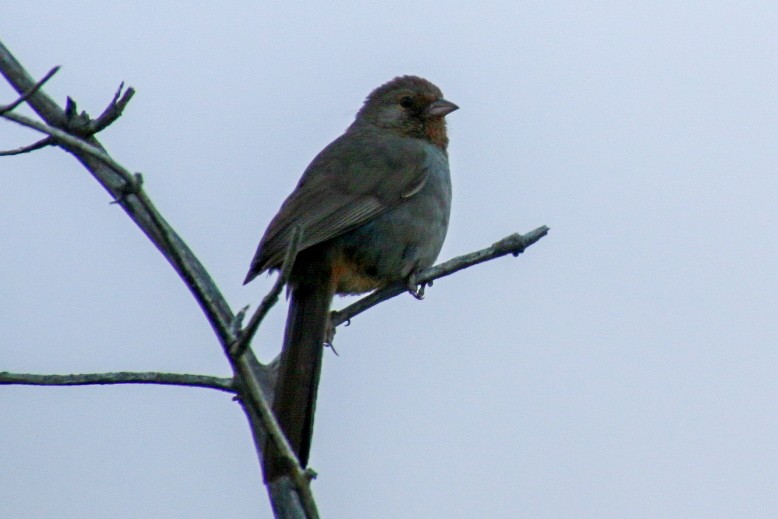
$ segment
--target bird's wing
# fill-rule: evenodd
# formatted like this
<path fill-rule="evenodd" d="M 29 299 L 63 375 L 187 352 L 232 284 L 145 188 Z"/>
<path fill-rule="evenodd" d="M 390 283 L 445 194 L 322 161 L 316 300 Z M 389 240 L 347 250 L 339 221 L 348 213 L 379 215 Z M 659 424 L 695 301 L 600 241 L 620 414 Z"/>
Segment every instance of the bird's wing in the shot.
<path fill-rule="evenodd" d="M 424 143 L 416 139 L 402 138 L 388 132 L 358 130 L 348 132 L 325 148 L 309 165 L 295 189 L 285 201 L 263 236 L 251 265 L 246 283 L 267 269 L 280 267 L 294 227 L 300 226 L 303 231 L 299 251 L 340 235 L 368 221 L 401 201 L 418 193 L 428 179 L 427 154 Z"/>

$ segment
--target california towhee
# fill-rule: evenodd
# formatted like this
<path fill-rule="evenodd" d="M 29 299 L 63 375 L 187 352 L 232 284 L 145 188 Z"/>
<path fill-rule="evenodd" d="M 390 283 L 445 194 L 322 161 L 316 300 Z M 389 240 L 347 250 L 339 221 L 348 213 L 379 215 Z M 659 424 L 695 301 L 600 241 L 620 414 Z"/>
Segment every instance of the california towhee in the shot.
<path fill-rule="evenodd" d="M 278 379 L 274 396 L 273 409 L 281 427 L 303 466 L 308 463 L 316 395 L 331 302 L 334 294 L 360 294 L 404 279 L 415 290 L 414 274 L 432 265 L 440 252 L 448 227 L 451 198 L 451 188 L 447 152 L 448 141 L 444 117 L 459 107 L 443 98 L 440 89 L 425 79 L 404 75 L 382 85 L 371 93 L 345 133 L 322 150 L 306 169 L 294 191 L 288 196 L 261 239 L 244 284 L 265 271 L 280 268 L 294 228 L 298 226 L 302 229 L 301 241 L 289 280 L 290 302 Z M 269 441 L 266 450 L 265 478 L 271 481 L 285 472 Z"/>

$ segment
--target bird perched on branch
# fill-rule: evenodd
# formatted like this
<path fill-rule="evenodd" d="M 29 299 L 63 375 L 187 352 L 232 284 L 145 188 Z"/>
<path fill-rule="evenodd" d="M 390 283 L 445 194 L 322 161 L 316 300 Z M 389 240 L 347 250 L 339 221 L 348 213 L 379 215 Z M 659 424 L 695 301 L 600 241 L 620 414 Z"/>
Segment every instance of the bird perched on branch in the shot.
<path fill-rule="evenodd" d="M 427 80 L 413 76 L 401 76 L 371 91 L 349 128 L 315 157 L 264 233 L 252 262 L 244 284 L 267 270 L 280 269 L 295 228 L 301 228 L 300 245 L 289 277 L 290 303 L 272 410 L 303 467 L 308 463 L 316 397 L 324 343 L 328 332 L 330 307 L 334 294 L 360 294 L 400 281 L 405 281 L 414 295 L 421 297 L 415 281 L 415 273 L 432 266 L 441 249 L 448 227 L 451 199 L 445 116 L 459 107 L 444 99 L 439 88 Z M 273 446 L 269 441 L 265 451 L 265 478 L 270 481 L 286 473 Z"/>

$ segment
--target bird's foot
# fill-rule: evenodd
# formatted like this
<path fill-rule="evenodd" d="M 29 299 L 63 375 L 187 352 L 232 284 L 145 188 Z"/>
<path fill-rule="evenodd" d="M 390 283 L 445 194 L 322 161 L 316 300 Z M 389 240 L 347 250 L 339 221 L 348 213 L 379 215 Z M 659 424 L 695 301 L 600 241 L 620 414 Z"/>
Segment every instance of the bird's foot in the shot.
<path fill-rule="evenodd" d="M 328 321 L 324 341 L 324 346 L 331 349 L 336 356 L 340 356 L 339 355 L 334 346 L 334 337 L 336 332 L 336 328 Z"/>
<path fill-rule="evenodd" d="M 425 293 L 425 288 L 428 286 L 432 286 L 432 281 L 421 283 L 417 283 L 415 274 L 411 274 L 408 278 L 406 284 L 407 290 L 412 296 L 418 300 L 423 300 Z"/>

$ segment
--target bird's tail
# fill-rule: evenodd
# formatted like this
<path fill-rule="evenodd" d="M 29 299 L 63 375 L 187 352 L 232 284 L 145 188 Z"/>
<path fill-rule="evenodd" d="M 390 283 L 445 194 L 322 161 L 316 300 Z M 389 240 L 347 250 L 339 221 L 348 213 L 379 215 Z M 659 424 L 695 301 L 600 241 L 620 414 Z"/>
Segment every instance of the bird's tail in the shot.
<path fill-rule="evenodd" d="M 273 410 L 281 428 L 303 467 L 307 465 L 310 450 L 317 390 L 318 386 L 325 338 L 329 324 L 329 312 L 334 290 L 330 276 L 319 276 L 312 281 L 292 287 L 278 378 L 273 401 Z M 287 472 L 279 456 L 272 439 L 268 438 L 265 448 L 265 479 L 271 481 Z"/>

